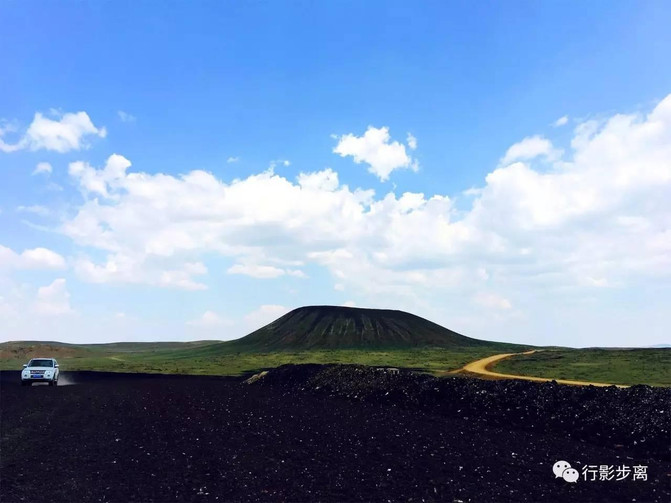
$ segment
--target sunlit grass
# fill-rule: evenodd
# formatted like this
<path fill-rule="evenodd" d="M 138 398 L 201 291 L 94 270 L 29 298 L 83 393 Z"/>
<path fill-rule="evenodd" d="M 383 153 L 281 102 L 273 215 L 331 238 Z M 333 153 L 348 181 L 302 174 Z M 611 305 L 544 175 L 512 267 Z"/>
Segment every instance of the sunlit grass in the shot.
<path fill-rule="evenodd" d="M 464 349 L 443 349 L 439 348 L 423 349 L 386 350 L 330 350 L 262 353 L 256 352 L 194 352 L 190 350 L 169 350 L 134 353 L 101 354 L 95 357 L 60 357 L 59 362 L 62 370 L 90 370 L 124 372 L 172 373 L 224 375 L 239 375 L 289 363 L 348 363 L 377 366 L 388 366 L 410 368 L 433 373 L 458 369 L 470 361 L 497 353 L 501 349 L 494 347 L 479 347 Z M 0 369 L 21 369 L 22 360 L 0 360 Z"/>
<path fill-rule="evenodd" d="M 582 349 L 580 350 L 568 350 L 546 351 L 525 355 L 518 355 L 499 362 L 494 369 L 498 372 L 560 379 L 581 380 L 625 385 L 646 384 L 657 386 L 671 386 L 671 349 Z"/>
<path fill-rule="evenodd" d="M 469 362 L 503 352 L 516 352 L 524 349 L 503 349 L 499 345 L 455 348 L 424 348 L 379 350 L 351 349 L 265 352 L 241 351 L 223 343 L 182 346 L 141 345 L 135 351 L 131 342 L 120 347 L 98 347 L 92 350 L 90 345 L 74 356 L 58 356 L 62 370 L 94 370 L 99 371 L 218 375 L 241 375 L 291 363 L 341 363 L 410 368 L 438 375 L 459 369 Z M 591 349 L 577 350 L 560 349 L 542 351 L 528 355 L 519 355 L 497 363 L 494 369 L 498 372 L 542 377 L 622 384 L 645 384 L 671 387 L 671 349 L 643 349 L 621 350 Z M 0 370 L 19 369 L 26 360 L 11 358 L 0 358 Z"/>

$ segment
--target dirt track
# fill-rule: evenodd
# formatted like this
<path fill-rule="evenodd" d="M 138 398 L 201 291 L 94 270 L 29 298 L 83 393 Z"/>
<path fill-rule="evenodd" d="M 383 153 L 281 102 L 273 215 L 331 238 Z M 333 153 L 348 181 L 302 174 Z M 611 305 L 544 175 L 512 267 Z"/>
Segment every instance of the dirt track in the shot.
<path fill-rule="evenodd" d="M 613 422 L 613 428 L 584 429 L 572 437 L 572 425 L 563 426 L 563 417 L 573 417 L 565 402 L 573 391 L 547 384 L 460 379 L 444 379 L 436 397 L 448 405 L 444 410 L 427 401 L 426 410 L 412 402 L 434 389 L 438 380 L 424 376 L 389 375 L 347 368 L 323 375 L 317 366 L 305 366 L 273 371 L 251 386 L 233 378 L 90 374 L 69 374 L 75 386 L 23 388 L 17 385 L 17 374 L 2 373 L 0 501 L 422 501 L 653 501 L 669 501 L 668 451 L 616 445 L 617 438 L 598 437 L 598 431 L 629 431 Z M 639 442 L 650 431 L 649 442 L 665 432 L 645 411 L 656 410 L 665 395 L 632 390 L 594 390 L 594 411 L 603 410 L 607 421 L 612 416 L 605 400 L 622 400 L 622 412 L 632 423 L 640 416 Z M 559 458 L 575 463 L 648 465 L 649 481 L 567 483 L 552 476 L 551 467 Z M 519 410 L 517 399 L 556 411 L 558 419 L 530 432 L 530 411 Z M 661 421 L 662 426 L 668 423 L 668 407 Z M 575 403 L 576 413 L 585 410 L 582 403 Z M 528 418 L 518 425 L 510 417 Z M 597 431 L 591 443 L 589 431 Z M 307 384 L 319 382 L 315 390 Z"/>
<path fill-rule="evenodd" d="M 489 377 L 524 380 L 538 382 L 549 382 L 553 381 L 562 384 L 586 386 L 590 385 L 600 387 L 615 386 L 612 384 L 595 382 L 571 380 L 557 379 L 511 374 L 505 374 L 489 370 L 494 364 L 504 359 L 520 354 L 531 354 L 537 352 L 533 350 L 522 353 L 510 353 L 494 355 L 480 360 L 475 361 L 464 366 L 461 370 L 470 373 L 477 374 Z M 629 386 L 621 385 L 614 385 L 621 388 L 626 388 Z"/>

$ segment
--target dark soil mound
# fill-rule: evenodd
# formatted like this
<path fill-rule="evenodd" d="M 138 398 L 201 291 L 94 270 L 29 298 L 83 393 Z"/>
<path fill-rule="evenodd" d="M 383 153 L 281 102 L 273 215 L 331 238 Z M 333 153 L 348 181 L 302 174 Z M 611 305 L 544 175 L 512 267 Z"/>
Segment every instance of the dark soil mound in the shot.
<path fill-rule="evenodd" d="M 559 385 L 553 382 L 540 383 L 518 380 L 482 380 L 459 377 L 437 378 L 428 375 L 401 371 L 397 372 L 356 365 L 284 365 L 270 372 L 257 382 L 289 392 L 306 391 L 383 405 L 416 409 L 447 416 L 463 418 L 478 423 L 535 431 L 553 432 L 567 437 L 605 446 L 622 445 L 641 455 L 657 457 L 669 461 L 671 449 L 671 389 L 639 385 L 629 388 Z"/>
<path fill-rule="evenodd" d="M 333 306 L 309 306 L 295 309 L 266 326 L 230 344 L 252 349 L 263 350 L 337 348 L 399 348 L 428 346 L 439 347 L 467 347 L 498 344 L 466 337 L 427 320 L 406 312 L 394 310 L 368 309 Z M 500 344 L 503 348 L 508 345 Z"/>

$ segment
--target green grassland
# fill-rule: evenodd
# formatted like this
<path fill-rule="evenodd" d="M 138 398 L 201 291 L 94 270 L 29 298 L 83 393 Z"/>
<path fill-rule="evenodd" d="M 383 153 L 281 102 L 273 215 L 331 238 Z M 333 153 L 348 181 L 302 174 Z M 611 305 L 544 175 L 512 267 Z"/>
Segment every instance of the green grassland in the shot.
<path fill-rule="evenodd" d="M 561 379 L 580 380 L 628 385 L 645 384 L 656 386 L 671 386 L 671 349 L 596 349 L 591 349 L 542 351 L 526 355 L 518 355 L 501 361 L 493 367 L 496 372 Z"/>
<path fill-rule="evenodd" d="M 101 371 L 224 375 L 240 375 L 278 366 L 287 363 L 353 363 L 367 365 L 411 368 L 436 374 L 458 369 L 468 362 L 502 352 L 498 345 L 469 348 L 425 348 L 370 350 L 343 349 L 262 352 L 252 351 L 241 351 L 224 343 L 210 343 L 196 347 L 161 349 L 143 349 L 134 352 L 127 343 L 120 352 L 117 348 L 79 346 L 81 351 L 74 351 L 62 356 L 54 355 L 58 360 L 62 370 L 96 370 Z M 29 359 L 29 355 L 17 355 L 4 353 L 0 359 L 0 370 L 19 369 Z"/>
<path fill-rule="evenodd" d="M 410 368 L 437 375 L 460 369 L 467 363 L 499 353 L 524 351 L 527 347 L 495 343 L 471 347 L 427 348 L 347 349 L 279 350 L 275 351 L 245 350 L 228 342 L 200 341 L 185 343 L 124 343 L 78 345 L 50 342 L 24 342 L 0 343 L 0 370 L 17 370 L 33 356 L 52 356 L 58 359 L 62 370 L 95 370 L 99 371 L 221 375 L 242 375 L 290 363 L 353 363 L 365 365 Z M 567 379 L 620 384 L 645 384 L 659 386 L 671 386 L 671 349 L 579 349 L 548 348 L 529 355 L 517 355 L 496 364 L 494 368 L 497 372 L 560 379 Z"/>

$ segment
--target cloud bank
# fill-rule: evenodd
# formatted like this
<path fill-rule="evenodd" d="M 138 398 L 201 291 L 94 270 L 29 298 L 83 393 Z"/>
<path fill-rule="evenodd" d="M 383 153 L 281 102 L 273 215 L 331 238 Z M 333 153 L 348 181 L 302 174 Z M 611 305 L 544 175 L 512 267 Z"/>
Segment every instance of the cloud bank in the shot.
<path fill-rule="evenodd" d="M 671 218 L 669 190 L 671 179 L 671 97 L 667 97 L 647 115 L 617 115 L 599 123 L 591 121 L 578 125 L 566 156 L 546 138 L 530 137 L 508 149 L 499 167 L 489 174 L 468 211 L 457 211 L 449 195 L 412 193 L 377 195 L 372 190 L 354 189 L 340 183 L 336 172 L 329 169 L 301 174 L 293 181 L 268 171 L 226 184 L 207 171 L 192 171 L 179 176 L 131 171 L 131 161 L 113 154 L 102 169 L 83 162 L 71 163 L 69 172 L 86 200 L 60 230 L 81 245 L 106 252 L 108 258 L 102 263 L 81 256 L 75 267 L 84 281 L 138 282 L 189 289 L 206 288 L 193 278 L 208 271 L 200 261 L 205 253 L 216 253 L 233 261 L 227 272 L 265 279 L 302 274 L 301 268 L 312 263 L 328 268 L 337 283 L 370 295 L 385 289 L 396 294 L 421 295 L 424 289 L 448 289 L 473 285 L 485 285 L 503 279 L 512 284 L 597 288 L 626 284 L 631 278 L 668 276 L 671 267 Z M 406 158 L 400 145 L 391 146 L 382 163 L 364 145 L 387 145 L 387 129 L 370 129 L 362 138 L 342 136 L 337 147 L 339 152 L 389 167 Z"/>
<path fill-rule="evenodd" d="M 564 312 L 618 290 L 643 291 L 647 285 L 669 286 L 671 271 L 671 94 L 645 114 L 619 114 L 603 120 L 578 123 L 568 144 L 557 145 L 542 135 L 532 135 L 511 146 L 478 188 L 467 194 L 377 193 L 372 189 L 348 187 L 332 169 L 303 172 L 291 180 L 270 170 L 227 182 L 208 172 L 194 169 L 179 175 L 143 172 L 122 155 L 112 154 L 102 167 L 81 160 L 69 164 L 68 173 L 82 197 L 57 230 L 78 245 L 78 252 L 67 261 L 83 282 L 133 284 L 185 290 L 203 290 L 230 274 L 271 282 L 285 277 L 297 282 L 308 277 L 310 268 L 325 268 L 333 281 L 332 289 L 359 305 L 396 306 L 426 314 L 448 312 L 451 328 L 464 327 L 477 333 L 478 323 L 488 317 L 499 325 L 533 316 L 528 306 L 542 306 L 546 313 Z M 407 154 L 417 148 L 417 140 L 409 134 L 406 145 L 391 140 L 387 128 L 369 128 L 363 136 L 338 136 L 334 153 L 368 165 L 371 172 L 385 181 L 395 169 L 416 169 L 416 161 Z M 66 267 L 65 258 L 43 247 L 18 253 L 0 247 L 0 262 L 8 269 L 34 268 L 57 269 Z M 245 322 L 251 327 L 287 311 L 286 306 L 268 304 L 249 314 Z M 65 284 L 57 283 L 42 294 L 62 299 L 53 312 L 69 312 Z M 214 327 L 222 317 L 213 310 L 188 324 L 193 328 Z M 461 196 L 470 203 L 466 209 L 454 203 Z M 471 312 L 470 320 L 458 316 Z"/>

